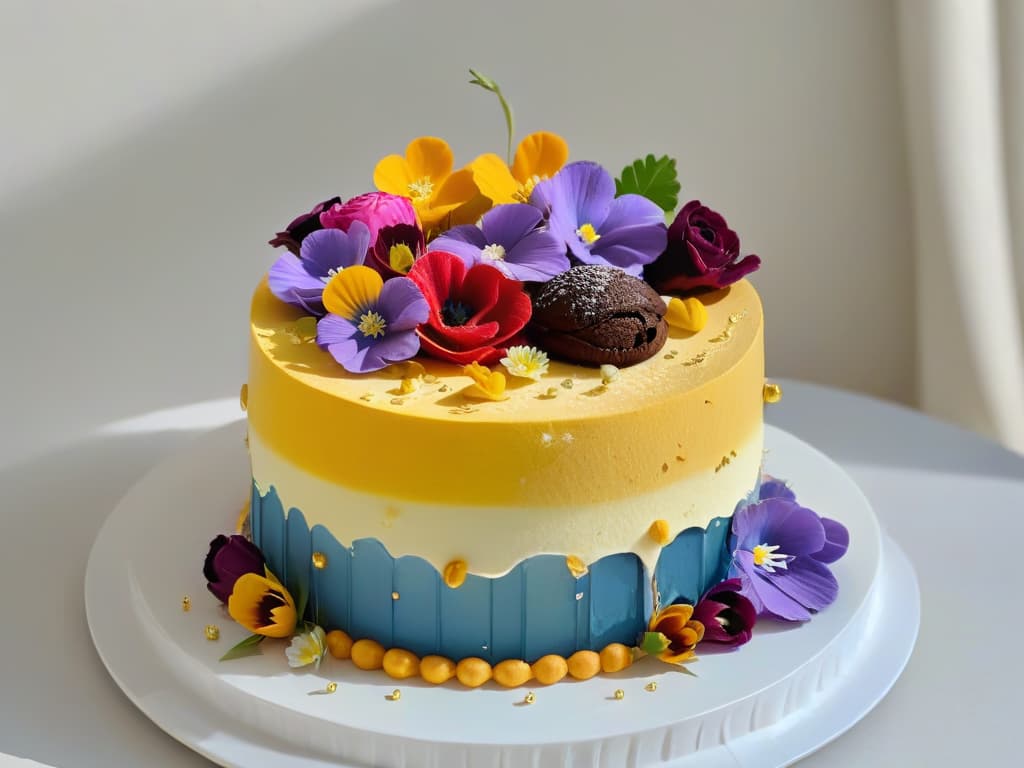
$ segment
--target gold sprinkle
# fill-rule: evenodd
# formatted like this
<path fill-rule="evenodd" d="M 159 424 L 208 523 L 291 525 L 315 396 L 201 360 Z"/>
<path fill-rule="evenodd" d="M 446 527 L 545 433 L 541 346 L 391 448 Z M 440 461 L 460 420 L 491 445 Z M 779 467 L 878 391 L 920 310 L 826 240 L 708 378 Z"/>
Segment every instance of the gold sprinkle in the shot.
<path fill-rule="evenodd" d="M 392 693 L 386 697 L 393 701 L 397 701 L 401 699 L 401 693 L 400 689 L 394 689 Z"/>
<path fill-rule="evenodd" d="M 331 694 L 335 693 L 337 691 L 338 685 L 336 682 L 332 681 L 327 684 L 325 689 L 326 693 Z"/>
<path fill-rule="evenodd" d="M 716 473 L 731 463 L 731 458 L 728 456 L 723 456 L 721 460 L 715 469 Z"/>
<path fill-rule="evenodd" d="M 448 392 L 449 391 L 449 387 L 447 384 L 443 384 L 439 387 L 438 391 L 442 393 Z"/>
<path fill-rule="evenodd" d="M 588 572 L 588 567 L 578 556 L 572 555 L 566 556 L 566 565 L 571 574 L 576 578 L 580 578 Z"/>
<path fill-rule="evenodd" d="M 663 463 L 661 469 L 662 473 L 667 473 L 669 469 L 669 467 L 668 463 Z"/>
<path fill-rule="evenodd" d="M 771 404 L 778 403 L 782 397 L 782 388 L 776 383 L 765 383 L 763 390 L 763 402 Z"/>
<path fill-rule="evenodd" d="M 677 462 L 684 462 L 686 461 L 686 457 L 682 455 L 676 455 L 676 457 L 675 458 Z"/>
<path fill-rule="evenodd" d="M 614 697 L 616 700 L 620 700 L 624 699 L 624 693 L 623 689 L 616 689 L 614 693 Z"/>
<path fill-rule="evenodd" d="M 209 624 L 205 626 L 204 632 L 206 639 L 210 641 L 214 641 L 218 640 L 220 636 L 219 627 L 213 624 Z"/>
<path fill-rule="evenodd" d="M 645 687 L 645 691 L 653 692 L 657 690 L 657 682 L 651 680 Z"/>
<path fill-rule="evenodd" d="M 430 384 L 437 383 L 438 379 L 436 375 L 427 373 L 423 375 L 423 382 Z"/>
<path fill-rule="evenodd" d="M 733 325 L 738 323 L 742 319 L 743 315 L 734 313 L 729 315 L 728 322 Z"/>
<path fill-rule="evenodd" d="M 185 612 L 189 612 L 191 609 L 191 598 L 186 594 L 182 599 L 182 610 Z"/>
<path fill-rule="evenodd" d="M 360 396 L 360 400 L 366 402 L 371 402 L 374 396 L 372 393 L 368 392 Z"/>
<path fill-rule="evenodd" d="M 660 546 L 664 546 L 670 542 L 670 530 L 668 521 L 663 519 L 656 519 L 650 526 L 648 530 L 648 534 L 651 539 Z"/>
<path fill-rule="evenodd" d="M 665 354 L 663 357 L 663 359 L 667 360 L 671 360 L 674 356 L 673 354 Z"/>
<path fill-rule="evenodd" d="M 443 573 L 443 577 L 445 582 L 448 587 L 454 589 L 460 587 L 465 581 L 468 570 L 467 563 L 463 560 L 457 559 L 449 562 L 445 567 Z"/>
<path fill-rule="evenodd" d="M 550 387 L 546 390 L 545 397 L 549 398 L 553 398 L 557 397 L 558 391 L 556 387 Z"/>
<path fill-rule="evenodd" d="M 710 400 L 709 399 L 705 399 L 704 402 L 705 405 L 713 405 L 713 402 Z"/>
<path fill-rule="evenodd" d="M 326 568 L 328 561 L 326 556 L 323 552 L 317 551 L 312 553 L 311 560 L 314 567 L 319 570 Z"/>
<path fill-rule="evenodd" d="M 243 383 L 240 390 L 240 407 L 243 412 L 247 410 L 248 394 L 248 387 L 247 383 Z"/>
<path fill-rule="evenodd" d="M 390 400 L 390 404 L 394 405 L 399 406 L 403 404 L 403 399 L 399 397 L 395 397 Z"/>
<path fill-rule="evenodd" d="M 534 692 L 531 691 L 526 694 L 524 699 L 524 703 L 528 705 L 534 703 L 536 699 Z"/>
<path fill-rule="evenodd" d="M 420 386 L 420 378 L 403 378 L 400 385 L 400 390 L 403 395 L 411 394 L 418 390 Z"/>
<path fill-rule="evenodd" d="M 568 390 L 573 388 L 574 384 L 573 380 L 570 378 L 566 378 L 561 381 L 560 384 L 561 387 Z"/>
<path fill-rule="evenodd" d="M 392 591 L 391 596 L 392 600 L 396 601 L 400 599 L 400 593 L 396 591 Z"/>
<path fill-rule="evenodd" d="M 730 455 L 732 458 L 736 458 L 737 456 L 737 452 L 736 454 L 735 450 L 730 450 Z"/>

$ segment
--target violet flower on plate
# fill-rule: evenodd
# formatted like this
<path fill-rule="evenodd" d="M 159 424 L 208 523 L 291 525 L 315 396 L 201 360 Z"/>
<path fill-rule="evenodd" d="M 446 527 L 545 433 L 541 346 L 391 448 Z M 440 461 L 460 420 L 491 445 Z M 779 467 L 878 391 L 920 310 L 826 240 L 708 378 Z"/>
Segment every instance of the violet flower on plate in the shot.
<path fill-rule="evenodd" d="M 645 265 L 652 262 L 666 249 L 667 235 L 663 210 L 651 200 L 636 194 L 626 194 L 615 198 L 615 184 L 608 172 L 597 163 L 583 161 L 566 165 L 553 177 L 537 184 L 528 202 L 547 213 L 549 230 L 565 244 L 572 256 L 582 263 L 616 267 L 639 278 Z"/>
<path fill-rule="evenodd" d="M 457 226 L 444 233 L 430 243 L 427 250 L 440 250 L 458 255 L 469 267 L 483 262 L 495 267 L 507 277 L 521 281 L 545 282 L 570 268 L 564 243 L 543 226 L 543 214 L 537 207 L 525 204 L 507 204 L 498 206 L 483 215 L 480 226 L 468 225 Z"/>
<path fill-rule="evenodd" d="M 763 500 L 740 509 L 733 517 L 731 548 L 734 556 L 728 576 L 740 579 L 743 594 L 750 600 L 759 615 L 765 615 L 789 621 L 804 621 L 833 602 L 838 594 L 838 583 L 827 565 L 845 554 L 849 542 L 847 530 L 840 523 L 822 518 L 793 500 L 778 497 Z"/>
<path fill-rule="evenodd" d="M 322 316 L 325 312 L 322 298 L 325 287 L 332 277 L 346 268 L 363 264 L 370 244 L 370 231 L 363 222 L 353 221 L 347 232 L 339 229 L 323 229 L 310 233 L 302 242 L 298 256 L 290 252 L 282 254 L 268 271 L 268 281 L 271 292 L 281 300 L 298 307 L 315 316 Z"/>
<path fill-rule="evenodd" d="M 418 286 L 408 277 L 396 277 L 385 282 L 378 272 L 367 266 L 354 266 L 343 270 L 333 277 L 324 292 L 323 301 L 328 314 L 317 323 L 317 343 L 324 348 L 350 373 L 365 373 L 379 370 L 393 363 L 410 359 L 419 351 L 420 341 L 415 328 L 428 319 L 430 309 Z"/>

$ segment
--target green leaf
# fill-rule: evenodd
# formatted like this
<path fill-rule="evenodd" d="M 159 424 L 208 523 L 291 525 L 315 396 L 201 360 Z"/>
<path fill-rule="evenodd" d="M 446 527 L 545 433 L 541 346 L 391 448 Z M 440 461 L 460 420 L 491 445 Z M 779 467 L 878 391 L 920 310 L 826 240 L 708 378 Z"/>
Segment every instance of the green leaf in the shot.
<path fill-rule="evenodd" d="M 300 582 L 297 586 L 296 603 L 296 613 L 297 621 L 301 622 L 304 618 L 309 596 L 308 585 Z"/>
<path fill-rule="evenodd" d="M 514 121 L 512 111 L 510 106 L 505 99 L 497 83 L 492 79 L 472 69 L 468 69 L 473 78 L 469 82 L 495 94 L 499 99 L 505 118 L 507 130 L 507 161 L 510 166 L 512 163 L 512 146 L 514 131 Z"/>
<path fill-rule="evenodd" d="M 259 652 L 258 645 L 265 639 L 263 635 L 252 634 L 238 643 L 226 652 L 219 660 L 225 661 L 253 655 Z"/>
<path fill-rule="evenodd" d="M 616 195 L 638 194 L 649 199 L 667 212 L 673 211 L 676 207 L 681 186 L 678 180 L 675 159 L 665 156 L 658 158 L 649 153 L 645 158 L 637 160 L 622 170 L 621 178 L 616 179 Z"/>

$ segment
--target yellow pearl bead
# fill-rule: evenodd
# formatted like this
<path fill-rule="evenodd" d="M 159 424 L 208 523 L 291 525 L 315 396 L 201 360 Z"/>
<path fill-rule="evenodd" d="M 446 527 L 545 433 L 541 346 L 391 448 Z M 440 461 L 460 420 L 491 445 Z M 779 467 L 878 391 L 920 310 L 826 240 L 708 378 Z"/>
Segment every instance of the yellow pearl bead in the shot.
<path fill-rule="evenodd" d="M 526 694 L 524 701 L 524 703 L 529 704 L 533 704 L 536 699 L 534 692 L 531 691 Z"/>
<path fill-rule="evenodd" d="M 771 404 L 778 403 L 782 397 L 782 390 L 779 384 L 773 383 L 766 383 L 763 388 L 763 402 Z"/>
<path fill-rule="evenodd" d="M 393 701 L 397 701 L 401 699 L 401 693 L 400 689 L 396 689 L 387 697 Z"/>
<path fill-rule="evenodd" d="M 332 681 L 328 683 L 325 689 L 327 693 L 333 693 L 337 691 L 338 685 L 337 683 Z"/>
<path fill-rule="evenodd" d="M 657 690 L 657 682 L 651 681 L 645 686 L 645 690 L 650 691 L 648 692 L 653 692 Z"/>
<path fill-rule="evenodd" d="M 322 552 L 318 551 L 312 553 L 311 560 L 314 567 L 319 570 L 326 568 L 328 561 L 327 556 Z"/>
<path fill-rule="evenodd" d="M 396 591 L 392 591 L 391 596 L 392 600 L 396 600 L 396 601 L 400 599 L 400 593 Z"/>
<path fill-rule="evenodd" d="M 614 693 L 614 697 L 616 700 L 620 700 L 624 699 L 624 693 L 623 689 L 616 689 Z"/>
<path fill-rule="evenodd" d="M 187 595 L 182 598 L 182 610 L 185 612 L 189 612 L 191 609 L 191 598 Z"/>
<path fill-rule="evenodd" d="M 220 634 L 219 629 L 217 625 L 210 624 L 206 626 L 204 632 L 207 639 L 211 641 L 215 641 L 219 639 Z"/>

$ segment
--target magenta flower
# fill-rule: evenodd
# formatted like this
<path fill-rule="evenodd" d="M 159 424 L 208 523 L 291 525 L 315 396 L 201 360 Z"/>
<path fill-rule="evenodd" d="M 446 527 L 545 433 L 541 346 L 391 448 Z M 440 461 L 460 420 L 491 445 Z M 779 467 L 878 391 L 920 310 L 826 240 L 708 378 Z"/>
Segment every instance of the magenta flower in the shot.
<path fill-rule="evenodd" d="M 226 604 L 238 578 L 248 573 L 264 574 L 265 560 L 260 550 L 243 535 L 219 535 L 210 542 L 210 548 L 204 562 L 203 571 L 209 591 L 222 602 Z"/>
<path fill-rule="evenodd" d="M 692 200 L 680 210 L 668 231 L 668 244 L 664 253 L 644 270 L 644 278 L 660 293 L 684 293 L 703 288 L 724 288 L 759 268 L 761 259 L 755 255 L 749 255 L 738 261 L 740 254 L 740 239 L 721 215 L 701 204 L 699 200 Z"/>
<path fill-rule="evenodd" d="M 284 246 L 298 256 L 302 240 L 311 233 L 322 228 L 319 215 L 330 206 L 341 202 L 339 197 L 333 197 L 315 205 L 311 211 L 295 218 L 283 231 L 276 233 L 275 237 L 268 242 L 272 247 Z"/>
<path fill-rule="evenodd" d="M 419 351 L 420 343 L 415 329 L 429 318 L 429 307 L 421 291 L 411 279 L 398 276 L 385 282 L 379 273 L 367 266 L 354 266 L 343 270 L 331 279 L 324 292 L 323 301 L 328 314 L 319 321 L 317 328 L 317 343 L 324 348 L 350 373 L 365 373 L 379 370 L 393 363 L 410 359 Z"/>
<path fill-rule="evenodd" d="M 816 612 L 831 604 L 838 594 L 838 583 L 826 564 L 835 561 L 845 553 L 849 543 L 848 532 L 839 522 L 824 519 L 791 499 L 776 497 L 763 500 L 740 509 L 733 517 L 731 547 L 734 555 L 728 576 L 741 579 L 743 593 L 753 604 L 759 615 L 767 615 L 789 621 L 806 621 Z"/>
<path fill-rule="evenodd" d="M 709 589 L 700 599 L 694 609 L 692 618 L 703 623 L 705 630 L 702 642 L 711 642 L 731 646 L 739 646 L 749 641 L 758 614 L 752 602 L 741 593 L 741 581 L 737 579 L 727 579 Z"/>
<path fill-rule="evenodd" d="M 543 226 L 543 214 L 535 206 L 524 204 L 505 204 L 496 207 L 484 214 L 479 227 L 472 225 L 463 225 L 452 228 L 431 242 L 427 250 L 442 250 L 457 255 L 469 266 L 482 263 L 494 266 L 506 276 L 519 281 L 545 282 L 570 268 L 564 243 Z"/>
<path fill-rule="evenodd" d="M 649 199 L 635 194 L 627 194 L 616 198 L 614 180 L 600 165 L 592 162 L 576 162 L 564 166 L 553 178 L 537 183 L 528 202 L 547 213 L 549 230 L 565 244 L 572 255 L 581 263 L 614 266 L 636 277 L 641 275 L 643 266 L 653 261 L 666 249 L 667 235 L 662 209 Z"/>
<path fill-rule="evenodd" d="M 325 287 L 333 276 L 345 268 L 363 264 L 370 241 L 370 234 L 366 225 L 360 222 L 352 222 L 348 232 L 335 229 L 325 229 L 312 232 L 303 239 L 298 256 L 290 252 L 281 255 L 268 271 L 268 282 L 271 292 L 281 300 L 298 307 L 315 316 L 321 316 L 325 314 L 322 298 Z"/>
<path fill-rule="evenodd" d="M 382 192 L 371 192 L 354 197 L 344 203 L 335 203 L 320 214 L 320 223 L 325 228 L 348 230 L 352 223 L 358 221 L 366 225 L 370 233 L 370 244 L 375 243 L 381 228 L 401 224 L 416 225 L 417 221 L 415 211 L 410 200 L 407 198 Z"/>

